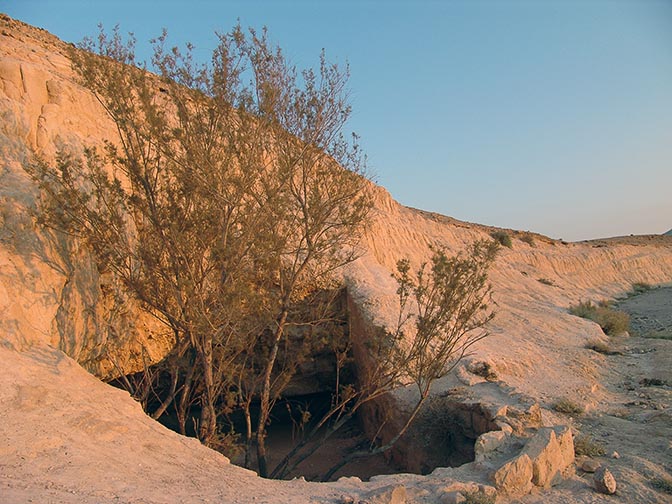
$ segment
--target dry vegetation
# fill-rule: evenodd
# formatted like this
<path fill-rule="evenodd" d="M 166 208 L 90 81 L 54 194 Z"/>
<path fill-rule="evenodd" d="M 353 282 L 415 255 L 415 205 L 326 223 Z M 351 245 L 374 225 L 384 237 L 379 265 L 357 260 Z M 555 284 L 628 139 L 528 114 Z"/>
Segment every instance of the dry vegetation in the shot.
<path fill-rule="evenodd" d="M 597 305 L 590 301 L 581 301 L 576 305 L 570 305 L 569 310 L 570 314 L 596 322 L 602 329 L 605 334 L 612 336 L 623 334 L 629 330 L 630 324 L 630 318 L 628 314 L 622 311 L 616 310 L 611 307 L 609 302 L 603 301 L 597 304 Z"/>
<path fill-rule="evenodd" d="M 593 457 L 597 457 L 605 455 L 606 451 L 605 446 L 596 441 L 592 437 L 585 435 L 579 435 L 574 440 L 574 448 L 576 456 L 583 455 Z"/>
<path fill-rule="evenodd" d="M 570 415 L 579 415 L 584 412 L 584 408 L 574 401 L 568 398 L 563 398 L 554 403 L 553 408 L 556 411 Z"/>

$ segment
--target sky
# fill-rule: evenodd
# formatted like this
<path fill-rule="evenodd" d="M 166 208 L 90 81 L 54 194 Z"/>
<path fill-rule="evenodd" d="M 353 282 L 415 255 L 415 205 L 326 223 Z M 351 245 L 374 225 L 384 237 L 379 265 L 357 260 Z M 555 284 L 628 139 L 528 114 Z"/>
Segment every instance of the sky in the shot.
<path fill-rule="evenodd" d="M 672 228 L 672 0 L 435 0 L 293 0 L 204 1 L 90 0 L 0 0 L 0 12 L 49 31 L 69 43 L 96 34 L 98 23 L 136 34 L 140 55 L 147 42 L 167 28 L 172 44 L 192 43 L 205 61 L 216 44 L 215 31 L 226 32 L 237 23 L 255 28 L 268 27 L 270 38 L 300 67 L 315 65 L 323 48 L 329 60 L 350 65 L 350 87 L 353 115 L 346 128 L 359 133 L 373 178 L 403 204 L 477 223 L 536 232 L 570 241 L 633 234 L 661 234 Z"/>

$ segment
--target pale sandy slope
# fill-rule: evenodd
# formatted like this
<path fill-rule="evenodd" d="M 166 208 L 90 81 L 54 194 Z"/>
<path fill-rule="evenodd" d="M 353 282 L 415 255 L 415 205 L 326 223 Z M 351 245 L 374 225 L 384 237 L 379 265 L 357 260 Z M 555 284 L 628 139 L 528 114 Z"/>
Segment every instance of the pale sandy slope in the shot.
<path fill-rule="evenodd" d="M 310 502 L 313 497 L 335 496 L 331 488 L 323 485 L 295 482 L 291 484 L 262 480 L 253 473 L 229 464 L 225 457 L 200 445 L 198 441 L 180 436 L 148 418 L 127 394 L 104 384 L 86 372 L 68 357 L 55 350 L 39 347 L 22 354 L 0 347 L 2 370 L 0 374 L 0 503 L 44 502 L 91 503 L 265 502 Z"/>

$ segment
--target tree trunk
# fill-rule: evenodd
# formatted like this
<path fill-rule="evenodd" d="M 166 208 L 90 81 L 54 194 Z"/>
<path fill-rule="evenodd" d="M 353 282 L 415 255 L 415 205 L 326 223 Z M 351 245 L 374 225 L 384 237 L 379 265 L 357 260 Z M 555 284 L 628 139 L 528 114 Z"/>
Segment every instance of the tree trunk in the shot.
<path fill-rule="evenodd" d="M 151 418 L 157 420 L 161 417 L 168 407 L 174 400 L 176 394 L 177 384 L 179 376 L 179 368 L 177 365 L 173 365 L 170 370 L 171 376 L 171 386 L 170 391 L 167 397 L 163 400 L 161 405 L 152 413 Z"/>
<path fill-rule="evenodd" d="M 248 400 L 245 405 L 244 412 L 245 419 L 246 425 L 246 439 L 245 452 L 244 467 L 249 469 L 250 465 L 252 434 L 253 436 L 252 427 L 252 421 L 250 413 L 250 403 Z"/>
<path fill-rule="evenodd" d="M 270 416 L 271 392 L 271 378 L 274 365 L 277 358 L 280 342 L 284 333 L 284 327 L 289 313 L 285 307 L 279 316 L 271 350 L 267 364 L 264 371 L 261 396 L 260 399 L 260 413 L 256 437 L 257 441 L 257 454 L 259 475 L 263 477 L 267 477 L 268 473 L 265 442 L 266 432 L 266 425 Z"/>
<path fill-rule="evenodd" d="M 213 368 L 212 341 L 207 337 L 200 352 L 200 359 L 203 366 L 204 392 L 201 396 L 201 411 L 198 436 L 203 444 L 210 446 L 215 436 L 217 429 L 217 416 L 215 408 L 215 386 L 213 378 Z"/>
<path fill-rule="evenodd" d="M 194 364 L 193 359 L 190 358 L 190 363 L 182 390 L 179 402 L 176 409 L 180 433 L 185 436 L 187 435 L 186 430 L 186 425 L 188 410 L 190 406 L 191 398 L 191 390 L 194 372 Z"/>

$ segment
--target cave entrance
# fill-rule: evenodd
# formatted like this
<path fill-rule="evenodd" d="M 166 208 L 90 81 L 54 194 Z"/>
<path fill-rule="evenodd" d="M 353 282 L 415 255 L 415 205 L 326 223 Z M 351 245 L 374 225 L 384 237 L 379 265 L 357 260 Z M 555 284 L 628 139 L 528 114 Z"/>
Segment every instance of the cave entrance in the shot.
<path fill-rule="evenodd" d="M 488 420 L 478 406 L 436 396 L 426 403 L 417 419 L 391 450 L 383 454 L 357 459 L 341 468 L 333 477 L 356 476 L 364 480 L 376 475 L 403 472 L 426 474 L 438 467 L 455 467 L 474 460 L 474 444 L 479 435 L 499 428 Z M 323 415 L 329 409 L 335 384 L 336 357 L 328 348 L 317 348 L 300 365 L 284 393 L 284 397 L 277 401 L 272 411 L 267 433 L 268 466 L 271 471 Z M 335 433 L 313 454 L 284 477 L 289 478 L 302 476 L 309 480 L 320 480 L 327 472 L 350 452 L 367 448 L 373 440 L 382 445 L 395 436 L 409 415 L 390 394 L 378 398 L 360 409 L 350 421 Z M 220 419 L 221 433 L 233 432 L 231 452 L 223 451 L 235 464 L 244 465 L 245 460 L 244 449 L 235 451 L 235 443 L 245 446 L 245 421 L 241 411 L 233 411 Z M 343 337 L 360 339 L 359 346 L 365 347 L 364 341 L 372 328 L 365 327 L 354 313 L 348 313 L 351 308 L 344 292 L 337 299 L 337 312 Z M 358 369 L 357 355 L 350 355 L 349 364 L 341 369 L 340 384 L 358 384 Z M 158 373 L 151 392 L 158 397 L 165 396 L 170 386 L 170 378 L 155 365 L 153 372 Z M 175 410 L 172 405 L 158 420 L 167 427 L 179 432 Z M 198 406 L 194 405 L 190 411 L 186 434 L 194 436 L 195 421 L 199 416 Z M 252 443 L 248 463 L 249 469 L 256 469 L 256 449 Z M 124 388 L 124 383 L 137 382 L 139 373 L 130 379 L 123 377 L 111 383 Z M 257 425 L 259 405 L 251 404 L 252 425 Z M 289 337 L 298 340 L 308 337 L 298 330 Z M 323 437 L 318 434 L 310 443 L 319 443 Z M 320 338 L 319 332 L 310 336 Z"/>
<path fill-rule="evenodd" d="M 268 465 L 272 471 L 283 458 L 308 432 L 329 408 L 331 401 L 331 392 L 316 393 L 290 397 L 279 400 L 274 407 L 271 414 L 272 421 L 267 430 Z M 321 481 L 323 476 L 348 453 L 356 449 L 365 449 L 370 443 L 363 430 L 357 417 L 353 417 L 337 431 L 332 434 L 313 454 L 284 476 L 284 480 L 303 476 L 308 481 Z M 382 454 L 354 461 L 342 468 L 333 476 L 332 481 L 344 476 L 356 476 L 364 480 L 376 475 L 398 473 L 401 469 Z M 304 447 L 309 450 L 319 444 L 327 429 L 323 429 Z M 231 418 L 235 431 L 244 431 L 243 419 L 232 414 Z M 230 459 L 234 464 L 244 465 L 244 452 Z M 253 443 L 250 469 L 257 470 Z M 258 405 L 253 405 L 252 416 L 255 422 L 258 412 Z M 309 419 L 305 416 L 308 411 Z"/>
<path fill-rule="evenodd" d="M 455 467 L 474 461 L 474 444 L 479 435 L 500 428 L 491 421 L 478 403 L 467 403 L 444 397 L 435 397 L 428 401 L 407 433 L 388 452 L 354 460 L 335 473 L 332 480 L 345 476 L 354 476 L 367 480 L 376 475 L 404 472 L 429 475 L 436 467 Z M 351 451 L 366 449 L 374 436 L 378 442 L 384 442 L 396 434 L 396 428 L 405 421 L 406 416 L 390 397 L 383 397 L 365 408 L 333 434 L 313 454 L 284 476 L 285 480 L 303 476 L 306 480 L 319 481 L 338 462 Z M 272 409 L 271 420 L 267 433 L 268 465 L 271 471 L 293 447 L 329 409 L 332 397 L 330 391 L 320 391 L 281 398 Z M 220 420 L 221 432 L 239 432 L 237 440 L 240 446 L 245 446 L 245 422 L 242 412 L 235 411 Z M 177 419 L 173 408 L 169 408 L 158 421 L 172 430 L 179 432 Z M 245 466 L 244 447 L 226 454 L 234 464 Z M 201 411 L 195 405 L 189 412 L 193 419 L 187 422 L 187 435 L 196 436 L 193 427 Z M 256 455 L 254 443 L 251 443 L 248 469 L 256 470 Z M 253 426 L 257 423 L 259 406 L 253 403 L 251 411 Z M 322 440 L 322 431 L 305 448 L 310 449 Z M 116 380 L 111 384 L 121 387 L 122 381 Z"/>

